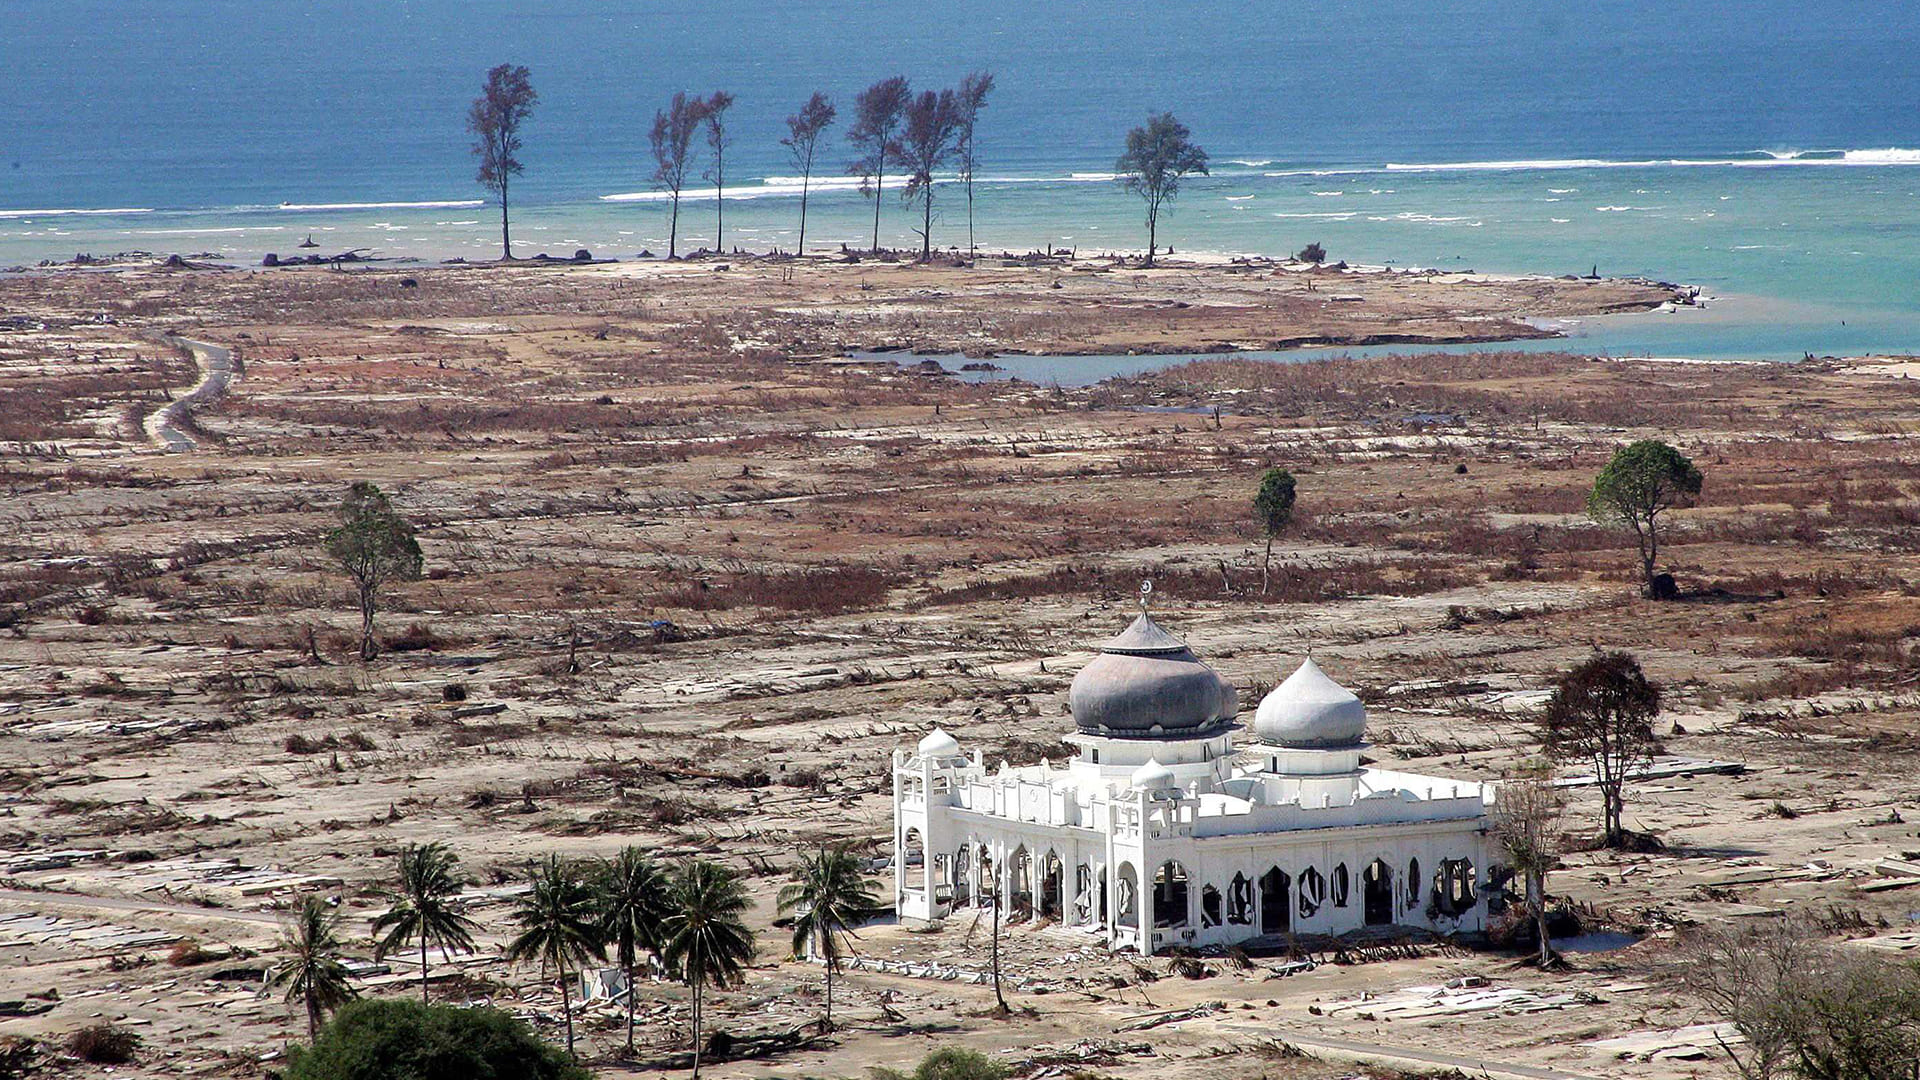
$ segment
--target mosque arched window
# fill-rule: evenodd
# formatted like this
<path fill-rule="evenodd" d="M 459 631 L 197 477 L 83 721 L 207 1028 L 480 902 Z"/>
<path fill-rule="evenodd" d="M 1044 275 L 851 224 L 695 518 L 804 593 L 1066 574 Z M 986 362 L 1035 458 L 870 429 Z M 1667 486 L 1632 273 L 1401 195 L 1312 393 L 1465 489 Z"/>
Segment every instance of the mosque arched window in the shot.
<path fill-rule="evenodd" d="M 1346 864 L 1340 863 L 1334 868 L 1330 881 L 1331 900 L 1336 908 L 1344 908 L 1348 906 L 1350 895 L 1350 875 Z"/>
<path fill-rule="evenodd" d="M 1475 868 L 1469 859 L 1448 859 L 1441 862 L 1436 876 L 1435 887 L 1435 900 L 1438 908 L 1444 915 L 1457 916 L 1471 910 L 1477 902 L 1475 890 Z"/>
<path fill-rule="evenodd" d="M 1422 882 L 1420 862 L 1416 856 L 1409 860 L 1407 875 L 1405 883 L 1405 906 L 1410 911 L 1416 909 L 1420 904 L 1423 881 Z"/>
<path fill-rule="evenodd" d="M 1227 911 L 1227 921 L 1236 925 L 1247 925 L 1252 922 L 1253 912 L 1253 882 L 1243 873 L 1236 873 L 1229 885 Z"/>
<path fill-rule="evenodd" d="M 1325 901 L 1326 893 L 1326 880 L 1317 868 L 1309 867 L 1300 873 L 1297 883 L 1298 905 L 1299 913 L 1302 918 L 1310 918 L 1316 913 Z"/>
<path fill-rule="evenodd" d="M 1210 884 L 1202 888 L 1201 900 L 1202 928 L 1219 926 L 1222 922 L 1222 897 L 1220 891 L 1214 886 Z"/>

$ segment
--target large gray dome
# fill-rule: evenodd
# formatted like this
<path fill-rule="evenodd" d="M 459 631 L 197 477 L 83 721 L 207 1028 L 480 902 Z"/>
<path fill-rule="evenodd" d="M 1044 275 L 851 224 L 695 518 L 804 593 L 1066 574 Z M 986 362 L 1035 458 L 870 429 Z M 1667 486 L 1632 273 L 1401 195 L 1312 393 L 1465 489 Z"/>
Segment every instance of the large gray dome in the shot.
<path fill-rule="evenodd" d="M 1237 713 L 1238 697 L 1232 685 L 1196 657 L 1185 644 L 1142 614 L 1119 636 L 1101 646 L 1101 652 L 1075 676 L 1069 691 L 1069 706 L 1079 731 L 1086 734 L 1144 738 L 1189 738 L 1207 735 L 1227 725 Z"/>
<path fill-rule="evenodd" d="M 1355 695 L 1329 678 L 1311 658 L 1307 658 L 1292 675 L 1268 694 L 1255 710 L 1254 731 L 1259 740 L 1282 747 L 1300 749 L 1339 749 L 1359 746 L 1364 738 L 1367 720 L 1365 706 Z"/>

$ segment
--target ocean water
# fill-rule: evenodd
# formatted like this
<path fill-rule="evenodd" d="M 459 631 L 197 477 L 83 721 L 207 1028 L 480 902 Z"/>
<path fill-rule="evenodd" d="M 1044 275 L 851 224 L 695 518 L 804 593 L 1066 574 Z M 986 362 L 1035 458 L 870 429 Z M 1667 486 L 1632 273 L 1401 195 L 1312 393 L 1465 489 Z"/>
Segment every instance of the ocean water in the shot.
<path fill-rule="evenodd" d="M 514 209 L 517 252 L 627 256 L 666 248 L 666 206 L 650 188 L 646 133 L 654 110 L 676 89 L 736 94 L 728 162 L 727 245 L 792 247 L 798 220 L 793 167 L 778 144 L 783 118 L 818 88 L 850 112 L 853 95 L 872 79 L 899 72 L 930 88 L 988 68 L 999 82 L 981 126 L 975 229 L 987 248 L 1128 251 L 1144 245 L 1140 208 L 1109 179 L 1124 131 L 1157 108 L 1175 111 L 1213 156 L 1212 176 L 1190 180 L 1160 234 L 1181 253 L 1286 254 L 1313 240 L 1351 263 L 1510 272 L 1629 274 L 1702 284 L 1717 299 L 1706 311 L 1566 326 L 1594 351 L 1771 359 L 1920 349 L 1920 6 L 1906 3 L 1490 0 L 1088 0 L 951 2 L 500 0 L 5 0 L 0 26 L 0 266 L 135 249 L 255 261 L 312 237 L 323 251 L 362 247 L 400 258 L 488 257 L 497 252 L 497 215 L 473 181 L 463 111 L 492 63 L 526 63 L 543 98 L 530 127 Z M 866 244 L 872 206 L 845 175 L 844 121 L 829 138 L 808 224 L 809 247 Z M 936 244 L 965 243 L 966 218 L 956 186 L 936 188 Z M 713 242 L 712 195 L 700 190 L 682 208 L 682 248 Z M 882 239 L 906 246 L 916 217 L 884 193 Z"/>

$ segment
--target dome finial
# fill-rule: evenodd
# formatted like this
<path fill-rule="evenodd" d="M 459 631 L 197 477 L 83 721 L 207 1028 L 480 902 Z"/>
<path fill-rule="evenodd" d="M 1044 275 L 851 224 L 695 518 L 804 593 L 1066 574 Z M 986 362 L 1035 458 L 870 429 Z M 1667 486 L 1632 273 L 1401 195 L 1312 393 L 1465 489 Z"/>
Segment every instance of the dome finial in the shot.
<path fill-rule="evenodd" d="M 1153 584 L 1150 578 L 1142 580 L 1139 591 L 1139 603 L 1142 616 L 1148 615 L 1153 589 Z"/>

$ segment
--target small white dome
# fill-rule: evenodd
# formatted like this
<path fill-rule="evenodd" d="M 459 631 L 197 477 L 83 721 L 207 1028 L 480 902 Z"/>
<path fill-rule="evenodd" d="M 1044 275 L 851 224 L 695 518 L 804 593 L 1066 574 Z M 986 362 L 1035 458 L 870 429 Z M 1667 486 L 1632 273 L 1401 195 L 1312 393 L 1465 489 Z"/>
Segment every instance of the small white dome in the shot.
<path fill-rule="evenodd" d="M 1358 697 L 1328 677 L 1310 657 L 1297 670 L 1263 699 L 1255 712 L 1254 731 L 1259 740 L 1286 748 L 1313 749 L 1345 748 L 1358 745 L 1365 736 L 1366 712 Z"/>
<path fill-rule="evenodd" d="M 1130 778 L 1130 788 L 1145 791 L 1160 791 L 1176 786 L 1173 770 L 1151 758 L 1147 763 L 1134 770 Z"/>
<path fill-rule="evenodd" d="M 933 731 L 921 739 L 917 745 L 917 755 L 927 758 L 945 758 L 961 755 L 961 748 L 957 740 L 937 726 Z"/>

